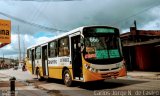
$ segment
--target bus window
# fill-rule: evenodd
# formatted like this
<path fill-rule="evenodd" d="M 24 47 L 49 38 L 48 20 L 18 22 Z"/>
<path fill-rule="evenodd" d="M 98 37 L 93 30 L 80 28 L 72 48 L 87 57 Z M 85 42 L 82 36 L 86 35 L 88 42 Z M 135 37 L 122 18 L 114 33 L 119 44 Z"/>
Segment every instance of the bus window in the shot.
<path fill-rule="evenodd" d="M 40 47 L 36 47 L 36 53 L 35 57 L 36 59 L 40 59 L 41 57 L 41 47 L 39 46 Z"/>
<path fill-rule="evenodd" d="M 29 50 L 31 49 L 28 49 L 27 52 L 27 58 L 29 58 Z"/>
<path fill-rule="evenodd" d="M 70 38 L 67 37 L 63 38 L 58 41 L 59 55 L 60 56 L 68 56 L 70 54 L 69 49 L 69 39 Z"/>
<path fill-rule="evenodd" d="M 31 61 L 32 56 L 31 52 L 31 48 L 29 51 L 29 55 L 28 53 L 29 56 L 28 56 Z"/>
<path fill-rule="evenodd" d="M 31 53 L 31 49 L 28 49 L 27 52 L 27 58 L 30 59 L 31 59 L 32 55 Z"/>
<path fill-rule="evenodd" d="M 57 55 L 57 43 L 58 42 L 54 41 L 49 43 L 48 52 L 49 57 L 56 57 Z"/>

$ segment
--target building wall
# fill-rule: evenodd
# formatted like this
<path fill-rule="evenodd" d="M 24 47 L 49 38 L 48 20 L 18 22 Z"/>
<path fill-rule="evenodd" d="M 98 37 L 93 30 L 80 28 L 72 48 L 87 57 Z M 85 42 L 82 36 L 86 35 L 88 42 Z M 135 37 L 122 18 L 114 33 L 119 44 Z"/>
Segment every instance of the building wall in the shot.
<path fill-rule="evenodd" d="M 127 66 L 127 70 L 132 71 L 132 70 L 147 71 L 160 71 L 160 46 L 150 45 L 141 45 L 137 46 L 128 46 L 123 48 L 123 53 L 124 57 L 126 60 Z"/>
<path fill-rule="evenodd" d="M 9 59 L 3 59 L 5 60 L 4 64 L 10 64 L 11 60 Z M 0 64 L 1 62 L 2 61 L 3 61 L 2 57 L 1 59 L 0 57 Z"/>
<path fill-rule="evenodd" d="M 153 63 L 154 61 L 154 66 L 153 67 L 154 71 L 160 71 L 160 46 L 154 46 L 153 53 L 154 51 L 153 58 L 154 56 Z"/>
<path fill-rule="evenodd" d="M 140 70 L 150 70 L 151 68 L 152 63 L 153 65 L 152 61 L 153 57 L 152 59 L 152 47 L 150 46 L 143 45 L 139 46 L 135 46 L 136 56 L 136 63 Z"/>
<path fill-rule="evenodd" d="M 160 30 L 137 30 L 137 28 L 135 27 L 130 27 L 130 32 L 126 33 L 120 35 L 122 42 L 124 46 L 123 50 L 124 58 L 126 59 L 127 67 L 128 70 L 132 70 L 149 71 L 159 71 L 160 73 Z"/>
<path fill-rule="evenodd" d="M 135 47 L 133 46 L 126 46 L 128 47 L 123 47 L 123 52 L 124 58 L 126 62 L 127 70 L 131 71 L 134 70 L 138 70 L 138 68 L 136 64 L 136 60 L 135 51 Z"/>

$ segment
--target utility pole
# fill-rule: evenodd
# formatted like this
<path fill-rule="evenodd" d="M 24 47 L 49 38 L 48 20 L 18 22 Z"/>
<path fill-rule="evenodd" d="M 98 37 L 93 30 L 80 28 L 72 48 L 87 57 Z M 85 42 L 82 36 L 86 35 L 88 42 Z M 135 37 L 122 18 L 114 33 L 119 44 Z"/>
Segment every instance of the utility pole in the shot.
<path fill-rule="evenodd" d="M 24 50 L 23 59 L 24 61 L 25 59 L 25 48 L 26 50 L 25 45 L 25 36 L 23 40 L 23 45 L 24 49 L 23 52 Z"/>
<path fill-rule="evenodd" d="M 10 60 L 9 68 L 11 68 L 12 64 L 11 59 L 11 55 L 9 60 Z"/>
<path fill-rule="evenodd" d="M 134 20 L 134 24 L 136 33 L 136 42 L 139 42 L 140 40 L 139 35 L 139 31 L 137 31 L 137 24 L 136 20 Z"/>
<path fill-rule="evenodd" d="M 4 68 L 4 61 L 5 63 L 4 57 L 4 53 L 3 55 L 3 60 L 1 61 L 2 65 L 2 68 Z"/>
<path fill-rule="evenodd" d="M 3 55 L 3 63 L 4 61 L 4 53 Z"/>
<path fill-rule="evenodd" d="M 20 35 L 19 28 L 19 24 L 18 27 L 18 38 L 19 50 L 19 64 L 20 64 L 21 60 L 21 53 L 20 40 Z M 19 65 L 19 66 L 20 66 L 20 65 Z"/>
<path fill-rule="evenodd" d="M 4 55 L 3 53 L 3 55 L 3 66 L 5 62 Z"/>
<path fill-rule="evenodd" d="M 137 31 L 137 24 L 135 19 L 134 21 L 134 25 Z"/>

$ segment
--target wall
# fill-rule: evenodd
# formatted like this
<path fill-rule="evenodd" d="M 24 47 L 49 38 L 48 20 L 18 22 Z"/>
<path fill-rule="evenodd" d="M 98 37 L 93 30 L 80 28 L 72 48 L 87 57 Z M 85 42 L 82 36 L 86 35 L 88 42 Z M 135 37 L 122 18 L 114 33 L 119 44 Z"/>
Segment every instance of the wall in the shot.
<path fill-rule="evenodd" d="M 152 57 L 152 47 L 150 46 L 143 45 L 139 46 L 135 46 L 136 56 L 136 63 L 140 70 L 150 70 L 153 63 L 152 62 L 153 58 Z"/>
<path fill-rule="evenodd" d="M 160 71 L 160 46 L 150 45 L 140 45 L 138 46 L 127 46 L 123 48 L 123 54 L 126 61 L 127 66 L 127 70 L 130 71 L 134 70 L 145 71 Z"/>

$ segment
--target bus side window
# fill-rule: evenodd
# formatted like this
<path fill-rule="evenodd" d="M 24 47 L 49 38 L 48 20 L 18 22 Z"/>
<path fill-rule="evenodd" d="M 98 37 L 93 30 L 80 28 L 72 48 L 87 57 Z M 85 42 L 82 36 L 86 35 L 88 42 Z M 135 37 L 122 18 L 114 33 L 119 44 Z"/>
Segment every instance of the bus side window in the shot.
<path fill-rule="evenodd" d="M 27 51 L 27 57 L 29 60 L 29 48 Z"/>
<path fill-rule="evenodd" d="M 36 57 L 34 58 L 39 59 L 41 58 L 41 47 L 40 46 L 36 48 L 36 56 L 35 54 Z"/>
<path fill-rule="evenodd" d="M 59 56 L 68 56 L 70 54 L 69 49 L 69 38 L 67 37 L 60 39 L 58 43 L 60 44 L 58 44 L 59 46 L 58 45 L 59 50 Z"/>
<path fill-rule="evenodd" d="M 49 45 L 49 49 L 48 52 L 49 50 L 48 54 L 49 52 L 49 57 L 56 57 L 57 55 L 57 41 L 52 41 L 54 42 L 50 42 Z"/>
<path fill-rule="evenodd" d="M 27 57 L 30 61 L 32 57 L 31 50 L 32 49 L 28 49 L 27 52 Z"/>

